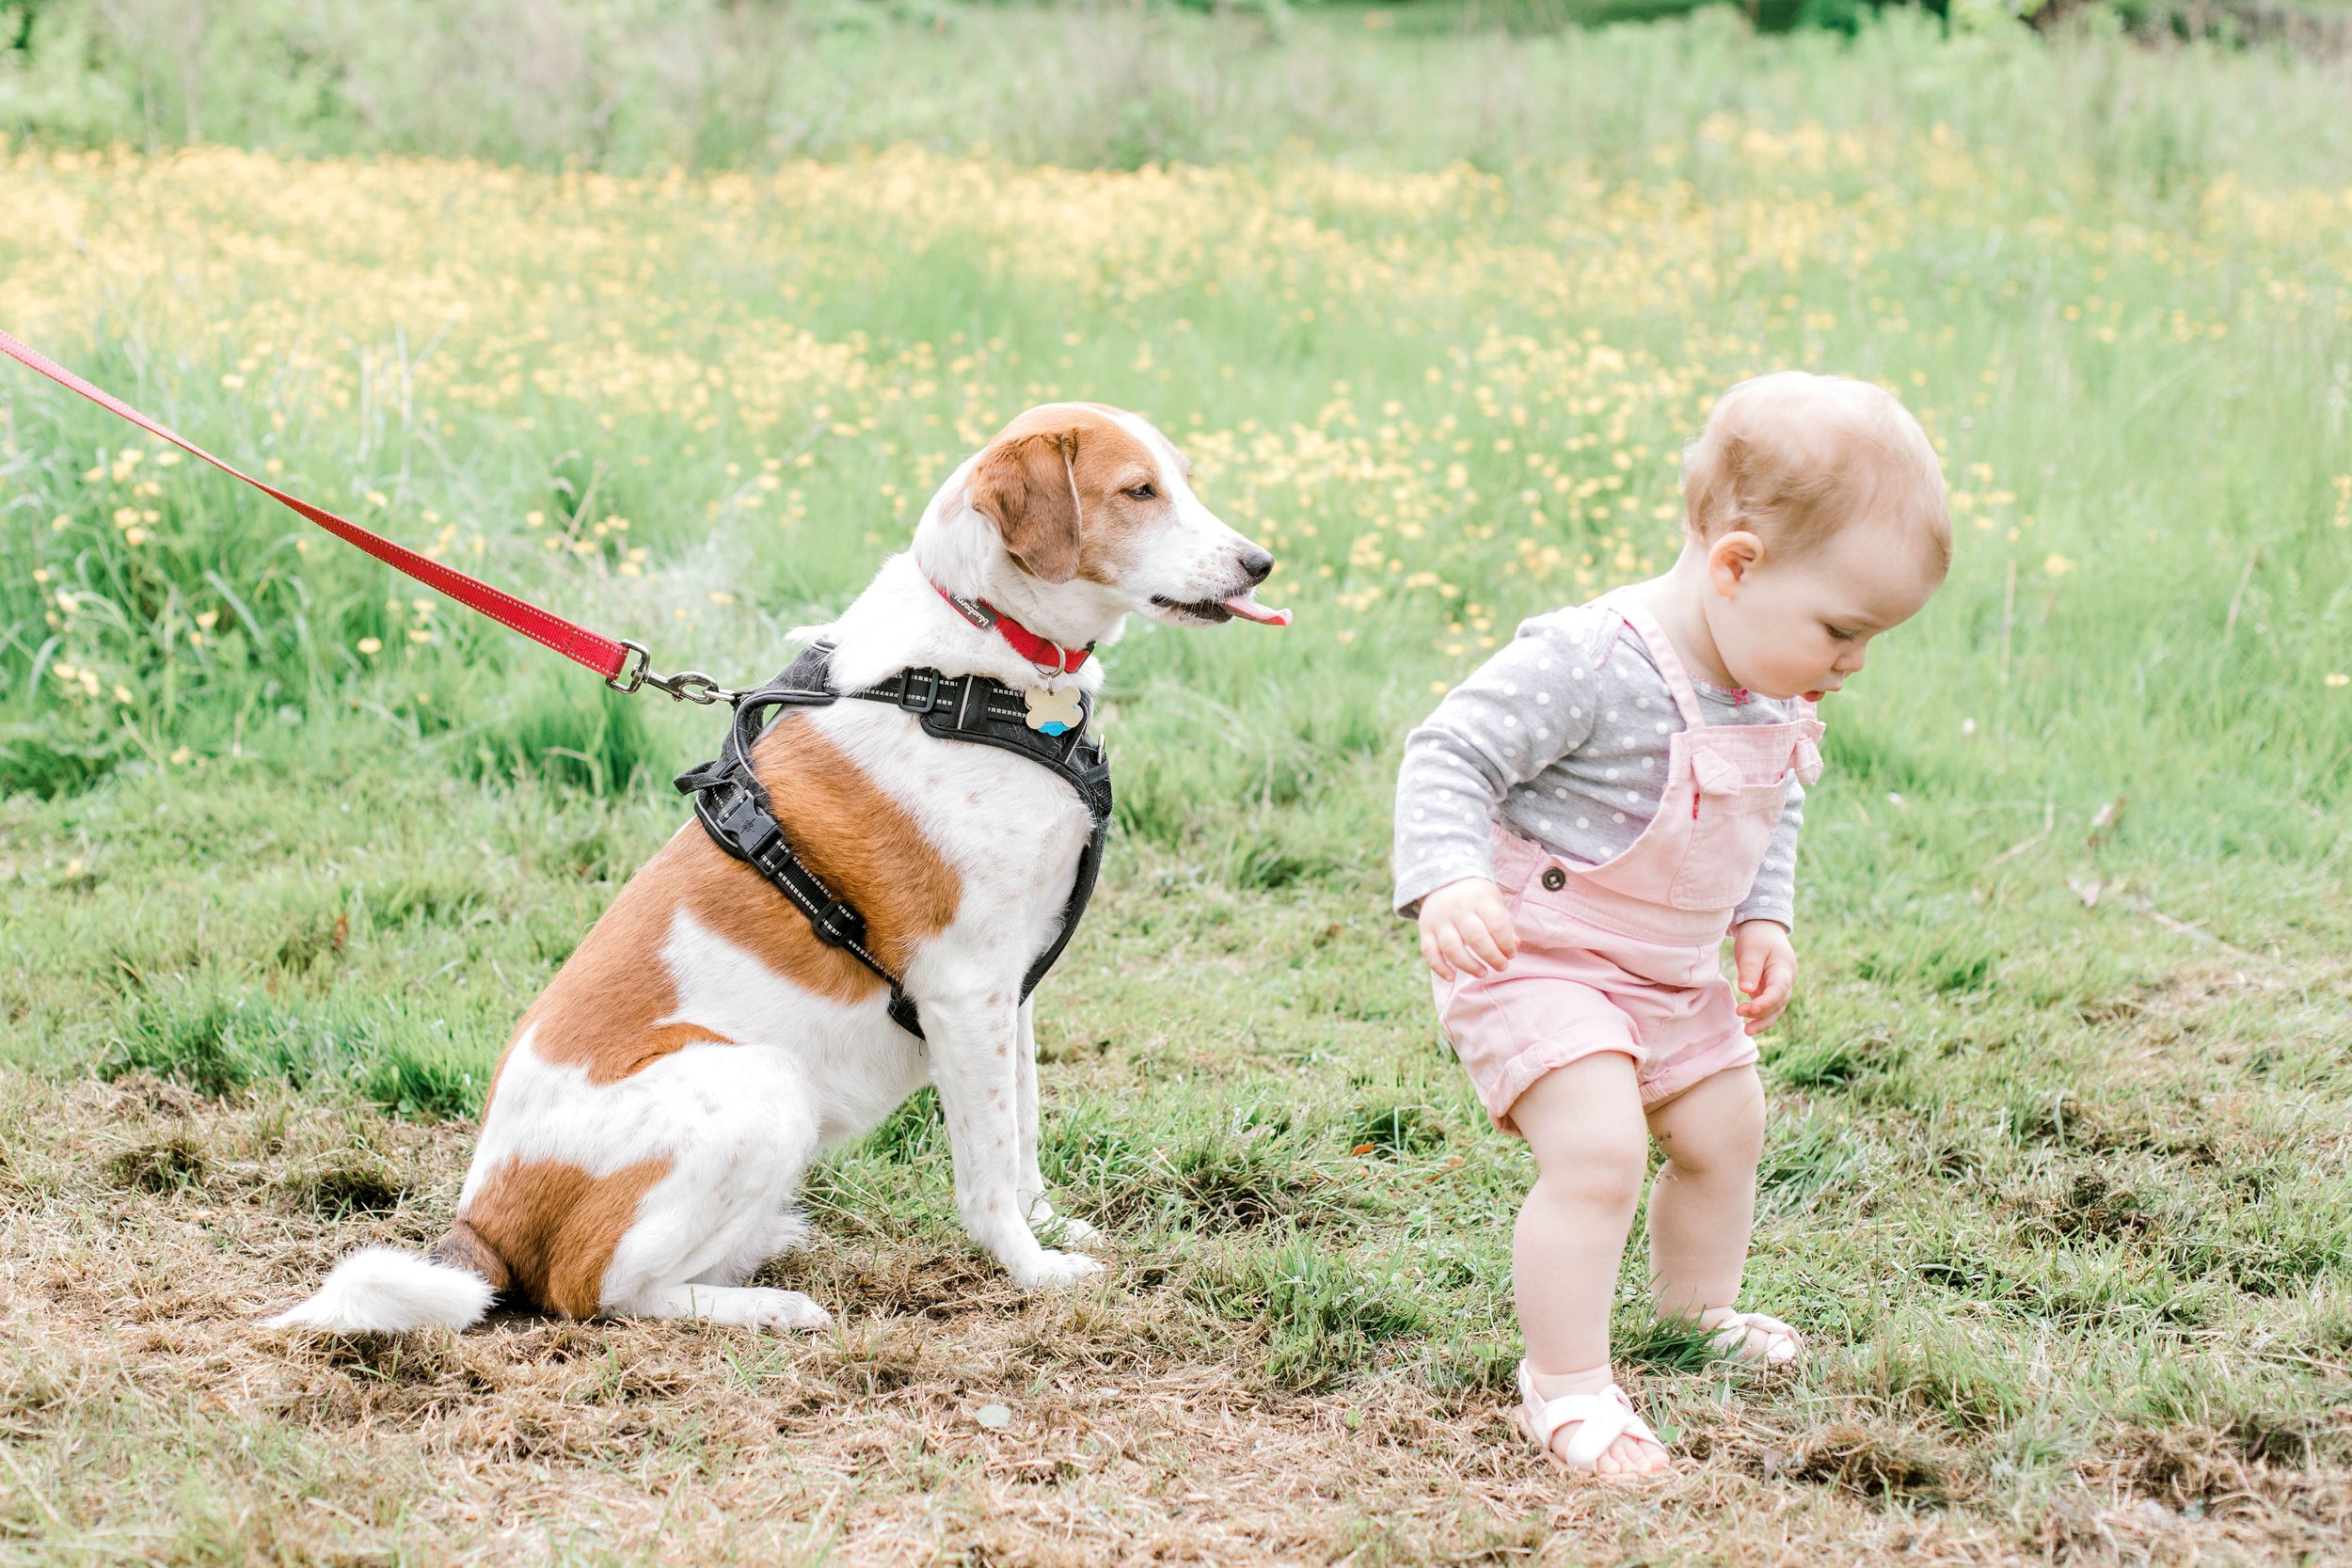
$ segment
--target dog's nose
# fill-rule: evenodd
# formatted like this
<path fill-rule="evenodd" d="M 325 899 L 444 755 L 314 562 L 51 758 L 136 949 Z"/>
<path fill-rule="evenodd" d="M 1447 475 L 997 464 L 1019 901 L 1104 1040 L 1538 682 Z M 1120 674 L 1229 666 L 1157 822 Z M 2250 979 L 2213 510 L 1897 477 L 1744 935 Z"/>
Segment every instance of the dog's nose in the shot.
<path fill-rule="evenodd" d="M 1275 559 L 1263 549 L 1254 549 L 1241 559 L 1239 563 L 1253 586 L 1263 582 L 1270 574 Z"/>

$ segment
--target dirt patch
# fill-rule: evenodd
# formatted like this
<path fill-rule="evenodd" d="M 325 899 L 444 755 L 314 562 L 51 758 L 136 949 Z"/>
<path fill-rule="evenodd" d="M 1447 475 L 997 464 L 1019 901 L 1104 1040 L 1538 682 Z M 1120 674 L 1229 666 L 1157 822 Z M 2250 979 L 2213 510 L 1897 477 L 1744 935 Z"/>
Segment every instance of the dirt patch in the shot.
<path fill-rule="evenodd" d="M 106 1175 L 119 1185 L 136 1191 L 162 1194 L 202 1185 L 209 1162 L 200 1141 L 183 1131 L 158 1141 L 141 1143 L 110 1158 L 105 1164 Z"/>
<path fill-rule="evenodd" d="M 1785 1470 L 1793 1479 L 1836 1484 L 1863 1497 L 1942 1506 L 1967 1483 L 1964 1463 L 1917 1432 L 1870 1428 L 1839 1422 L 1806 1437 Z"/>

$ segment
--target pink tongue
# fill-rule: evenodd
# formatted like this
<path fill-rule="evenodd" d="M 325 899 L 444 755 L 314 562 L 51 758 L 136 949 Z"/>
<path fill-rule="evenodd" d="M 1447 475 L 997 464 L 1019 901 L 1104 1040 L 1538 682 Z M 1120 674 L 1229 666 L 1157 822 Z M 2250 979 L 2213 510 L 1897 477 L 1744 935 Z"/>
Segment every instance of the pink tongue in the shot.
<path fill-rule="evenodd" d="M 1221 600 L 1221 606 L 1234 615 L 1258 624 L 1279 626 L 1286 626 L 1292 623 L 1292 612 L 1286 609 L 1272 609 L 1261 605 L 1245 594 Z"/>

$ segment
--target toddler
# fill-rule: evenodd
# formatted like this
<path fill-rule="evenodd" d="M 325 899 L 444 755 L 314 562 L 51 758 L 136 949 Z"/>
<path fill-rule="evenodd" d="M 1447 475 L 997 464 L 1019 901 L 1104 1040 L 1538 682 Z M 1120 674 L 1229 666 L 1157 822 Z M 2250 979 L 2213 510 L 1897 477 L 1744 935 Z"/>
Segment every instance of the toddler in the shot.
<path fill-rule="evenodd" d="M 1615 1477 L 1664 1468 L 1667 1454 L 1613 1380 L 1609 1363 L 1609 1309 L 1646 1164 L 1645 1123 L 1665 1155 L 1648 1205 L 1654 1309 L 1713 1331 L 1718 1351 L 1746 1361 L 1792 1361 L 1803 1344 L 1786 1323 L 1735 1307 L 1751 1232 L 1765 1113 L 1752 1037 L 1776 1021 L 1794 989 L 1793 880 L 1804 791 L 1820 768 L 1815 705 L 1862 670 L 1869 641 L 1917 612 L 1943 579 L 1951 547 L 1944 482 L 1930 440 L 1894 396 L 1851 380 L 1787 371 L 1742 382 L 1722 396 L 1682 463 L 1685 545 L 1667 574 L 1522 623 L 1515 640 L 1449 694 L 1407 740 L 1395 801 L 1394 906 L 1419 925 L 1442 1023 L 1496 1127 L 1527 1140 L 1539 1172 L 1514 1230 L 1514 1295 L 1526 1352 L 1518 1375 L 1524 1429 L 1563 1467 Z M 1721 971 L 1720 943 L 1731 936 L 1740 1002 Z"/>

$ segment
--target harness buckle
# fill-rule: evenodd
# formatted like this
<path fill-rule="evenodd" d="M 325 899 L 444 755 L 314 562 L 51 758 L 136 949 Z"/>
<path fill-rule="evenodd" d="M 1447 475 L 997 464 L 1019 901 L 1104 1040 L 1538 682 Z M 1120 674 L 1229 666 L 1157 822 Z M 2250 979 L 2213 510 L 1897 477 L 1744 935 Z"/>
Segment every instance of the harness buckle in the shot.
<path fill-rule="evenodd" d="M 757 859 L 779 834 L 773 820 L 761 810 L 758 800 L 750 789 L 737 784 L 719 815 L 718 827 L 748 858 Z"/>
<path fill-rule="evenodd" d="M 927 715 L 936 707 L 943 678 L 937 670 L 926 669 L 906 671 L 902 677 L 897 705 L 910 712 Z M 915 697 L 915 683 L 919 676 L 925 685 L 919 702 Z"/>

